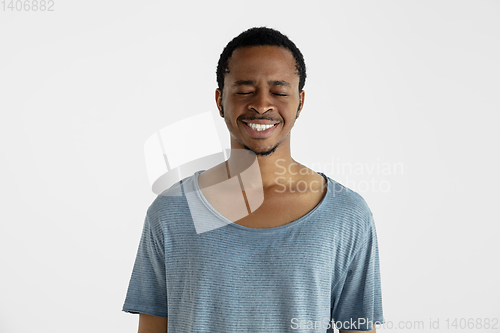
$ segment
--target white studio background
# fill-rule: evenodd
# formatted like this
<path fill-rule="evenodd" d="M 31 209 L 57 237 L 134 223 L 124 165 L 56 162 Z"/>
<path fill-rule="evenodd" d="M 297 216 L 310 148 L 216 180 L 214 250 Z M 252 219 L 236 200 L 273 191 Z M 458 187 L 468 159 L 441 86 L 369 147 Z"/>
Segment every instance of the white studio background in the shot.
<path fill-rule="evenodd" d="M 500 114 L 500 1 L 369 1 L 225 2 L 95 1 L 54 1 L 54 12 L 0 10 L 1 211 L 0 238 L 0 331 L 4 333 L 47 332 L 56 333 L 137 332 L 138 316 L 121 312 L 147 208 L 155 198 L 148 181 L 143 149 L 146 139 L 161 128 L 192 115 L 210 111 L 223 137 L 229 135 L 214 103 L 215 69 L 222 48 L 234 37 L 251 26 L 270 26 L 288 35 L 303 52 L 308 70 L 305 107 L 292 132 L 292 157 L 350 187 L 364 197 L 374 214 L 379 240 L 384 313 L 386 321 L 406 323 L 406 328 L 377 329 L 381 332 L 434 332 L 429 320 L 440 320 L 440 331 L 446 331 L 446 319 L 500 319 L 498 213 Z M 474 325 L 474 332 L 493 332 Z M 449 331 L 464 332 L 472 330 L 449 327 Z"/>

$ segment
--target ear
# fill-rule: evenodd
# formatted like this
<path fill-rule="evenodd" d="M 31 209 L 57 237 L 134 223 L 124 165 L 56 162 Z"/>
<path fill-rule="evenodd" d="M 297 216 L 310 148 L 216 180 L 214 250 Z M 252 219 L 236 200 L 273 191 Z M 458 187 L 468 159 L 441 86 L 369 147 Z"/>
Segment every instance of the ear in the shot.
<path fill-rule="evenodd" d="M 218 87 L 215 92 L 215 98 L 217 107 L 219 111 L 220 116 L 223 117 L 224 117 L 222 102 L 222 92 Z"/>
<path fill-rule="evenodd" d="M 303 89 L 299 94 L 299 106 L 297 112 L 296 119 L 298 118 L 302 109 L 304 105 L 305 97 L 305 92 Z"/>

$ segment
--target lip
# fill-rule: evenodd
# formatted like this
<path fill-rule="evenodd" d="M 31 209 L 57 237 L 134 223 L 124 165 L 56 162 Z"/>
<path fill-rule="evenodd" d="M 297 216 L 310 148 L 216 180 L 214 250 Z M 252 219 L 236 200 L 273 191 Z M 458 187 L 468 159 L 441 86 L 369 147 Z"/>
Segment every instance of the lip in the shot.
<path fill-rule="evenodd" d="M 266 130 L 262 131 L 257 131 L 253 129 L 249 126 L 243 121 L 242 120 L 243 126 L 249 135 L 256 138 L 266 138 L 271 136 L 277 127 L 278 127 L 279 123 L 278 123 L 274 126 Z M 271 124 L 273 124 L 272 121 Z"/>
<path fill-rule="evenodd" d="M 265 125 L 273 125 L 279 122 L 275 121 L 272 121 L 264 119 L 255 119 L 253 120 L 242 120 L 242 122 L 249 124 L 247 123 L 251 123 Z"/>

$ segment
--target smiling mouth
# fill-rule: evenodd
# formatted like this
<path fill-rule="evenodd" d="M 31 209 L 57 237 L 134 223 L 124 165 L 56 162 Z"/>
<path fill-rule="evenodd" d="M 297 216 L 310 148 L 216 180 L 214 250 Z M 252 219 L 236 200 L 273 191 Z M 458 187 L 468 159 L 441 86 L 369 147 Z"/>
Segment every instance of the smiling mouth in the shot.
<path fill-rule="evenodd" d="M 251 137 L 255 139 L 266 139 L 272 136 L 280 123 L 266 125 L 256 124 L 249 123 L 249 124 L 242 122 L 245 129 L 247 133 Z"/>
<path fill-rule="evenodd" d="M 265 131 L 278 125 L 278 123 L 261 124 L 257 123 L 248 122 L 244 122 L 246 125 L 256 131 L 260 132 Z"/>

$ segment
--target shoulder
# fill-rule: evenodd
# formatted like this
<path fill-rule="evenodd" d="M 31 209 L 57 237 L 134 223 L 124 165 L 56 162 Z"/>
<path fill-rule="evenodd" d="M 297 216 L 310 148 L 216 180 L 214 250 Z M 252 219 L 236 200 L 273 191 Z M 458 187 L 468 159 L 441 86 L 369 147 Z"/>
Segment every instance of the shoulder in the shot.
<path fill-rule="evenodd" d="M 147 210 L 147 216 L 151 223 L 158 222 L 168 216 L 179 213 L 189 211 L 186 194 L 194 190 L 191 188 L 194 175 L 191 175 L 180 180 L 158 195 L 150 205 Z"/>
<path fill-rule="evenodd" d="M 330 200 L 330 207 L 339 217 L 343 227 L 351 229 L 357 229 L 360 237 L 369 233 L 373 226 L 373 217 L 372 212 L 363 196 L 351 189 L 334 180 L 327 176 L 329 183 L 329 190 L 331 191 Z"/>

